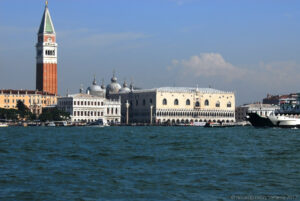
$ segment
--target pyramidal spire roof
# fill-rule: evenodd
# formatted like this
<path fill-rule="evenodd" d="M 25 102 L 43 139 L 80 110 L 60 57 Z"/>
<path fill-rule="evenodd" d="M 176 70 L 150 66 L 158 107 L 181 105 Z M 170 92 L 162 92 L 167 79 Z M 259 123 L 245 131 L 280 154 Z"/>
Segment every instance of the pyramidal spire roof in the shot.
<path fill-rule="evenodd" d="M 46 0 L 46 4 L 44 12 L 41 23 L 39 29 L 38 34 L 44 34 L 42 33 L 51 34 L 55 34 L 55 31 L 52 21 L 48 7 L 48 3 Z"/>

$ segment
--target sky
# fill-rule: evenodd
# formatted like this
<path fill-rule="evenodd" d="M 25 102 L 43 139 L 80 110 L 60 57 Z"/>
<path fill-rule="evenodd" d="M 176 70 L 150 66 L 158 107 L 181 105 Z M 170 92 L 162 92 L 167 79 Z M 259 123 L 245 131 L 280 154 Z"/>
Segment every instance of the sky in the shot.
<path fill-rule="evenodd" d="M 210 87 L 235 93 L 237 105 L 259 101 L 268 94 L 285 94 L 299 91 L 300 81 L 300 1 L 296 0 L 71 0 L 50 0 L 48 5 L 57 36 L 58 50 L 58 90 L 60 95 L 65 95 L 68 89 L 72 94 L 78 92 L 81 84 L 86 88 L 91 85 L 94 75 L 100 85 L 104 78 L 105 85 L 109 83 L 114 69 L 120 85 L 126 80 L 128 84 L 132 81 L 136 87 L 149 88 L 168 86 L 196 87 L 203 88 Z M 45 0 L 0 0 L 0 88 L 11 89 L 35 89 L 35 45 L 37 41 L 37 33 L 45 7 Z"/>

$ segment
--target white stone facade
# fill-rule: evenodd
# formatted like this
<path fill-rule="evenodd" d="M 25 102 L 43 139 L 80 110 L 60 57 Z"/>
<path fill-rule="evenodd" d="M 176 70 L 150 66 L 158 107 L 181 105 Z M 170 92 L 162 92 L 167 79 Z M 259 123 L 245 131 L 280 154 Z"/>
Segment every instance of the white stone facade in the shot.
<path fill-rule="evenodd" d="M 58 103 L 57 105 L 60 110 L 70 113 L 72 123 L 73 122 L 93 122 L 99 119 L 102 119 L 104 123 L 112 124 L 115 123 L 120 123 L 121 119 L 121 101 L 118 99 L 114 100 L 101 97 L 95 96 L 88 94 L 79 93 L 79 94 L 70 95 L 63 97 L 58 98 Z"/>
<path fill-rule="evenodd" d="M 174 124 L 183 123 L 187 124 L 195 122 L 235 122 L 235 96 L 233 92 L 228 92 L 207 88 L 194 88 L 172 87 L 161 87 L 161 88 L 142 90 L 132 90 L 129 92 L 122 92 L 110 94 L 110 98 L 114 98 L 121 97 L 122 105 L 122 122 L 125 122 L 127 109 L 126 108 L 126 102 L 129 103 L 128 113 L 130 123 L 152 123 L 160 124 L 169 123 Z"/>

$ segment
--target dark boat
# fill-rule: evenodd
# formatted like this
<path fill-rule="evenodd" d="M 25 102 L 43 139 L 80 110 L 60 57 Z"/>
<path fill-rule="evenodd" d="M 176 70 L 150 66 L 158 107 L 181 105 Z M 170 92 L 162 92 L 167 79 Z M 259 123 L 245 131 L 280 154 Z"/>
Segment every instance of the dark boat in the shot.
<path fill-rule="evenodd" d="M 103 119 L 99 119 L 95 121 L 88 124 L 87 126 L 92 127 L 102 127 L 107 126 L 109 125 L 105 125 L 103 121 Z"/>
<path fill-rule="evenodd" d="M 253 125 L 251 126 L 258 127 L 274 127 L 273 123 L 266 117 L 263 117 L 259 115 L 256 113 L 248 113 L 247 116 L 247 120 Z"/>

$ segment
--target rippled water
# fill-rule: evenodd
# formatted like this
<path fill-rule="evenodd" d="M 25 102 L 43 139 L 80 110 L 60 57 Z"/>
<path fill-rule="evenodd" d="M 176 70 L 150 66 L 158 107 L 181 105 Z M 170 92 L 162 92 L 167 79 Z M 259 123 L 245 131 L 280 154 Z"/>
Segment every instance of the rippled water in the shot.
<path fill-rule="evenodd" d="M 158 127 L 119 127 L 97 128 L 0 128 L 0 200 L 146 200 L 232 200 L 234 195 L 292 195 L 294 199 L 300 200 L 300 130 L 280 129 L 229 128 Z"/>

